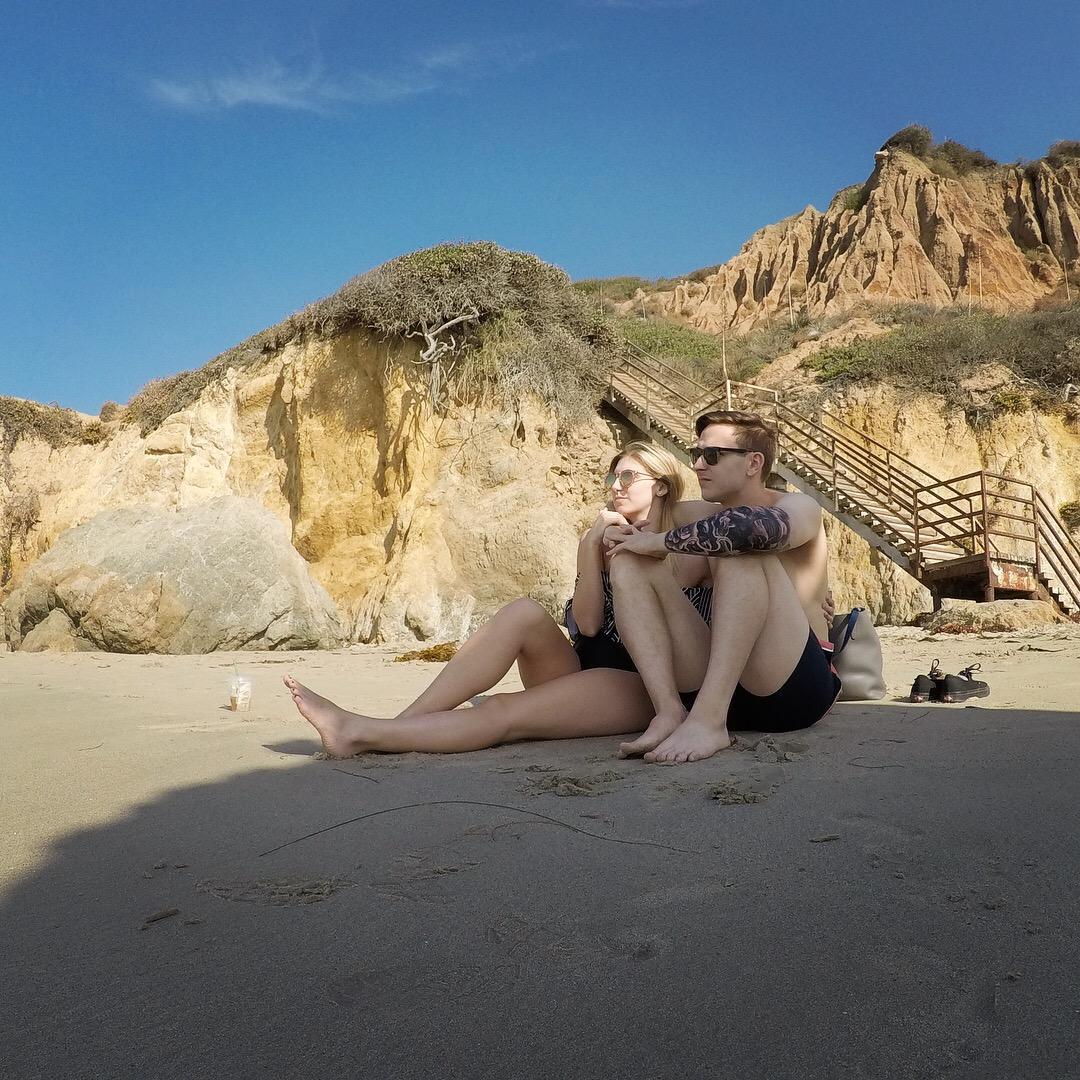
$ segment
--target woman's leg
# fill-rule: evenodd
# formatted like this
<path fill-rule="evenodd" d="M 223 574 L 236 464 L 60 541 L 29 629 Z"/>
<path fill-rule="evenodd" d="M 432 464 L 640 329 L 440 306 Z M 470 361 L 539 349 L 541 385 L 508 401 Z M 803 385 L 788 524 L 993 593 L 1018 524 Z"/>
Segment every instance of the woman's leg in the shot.
<path fill-rule="evenodd" d="M 581 669 L 576 653 L 556 623 L 542 606 L 530 599 L 522 598 L 504 606 L 466 642 L 422 694 L 398 715 L 399 719 L 452 710 L 497 684 L 517 661 L 521 683 L 529 688 Z"/>
<path fill-rule="evenodd" d="M 665 560 L 622 553 L 612 559 L 610 571 L 619 633 L 647 688 L 655 710 L 647 729 L 638 739 L 622 744 L 620 750 L 623 755 L 641 754 L 657 746 L 685 720 L 687 713 L 678 692 L 697 690 L 701 685 L 708 665 L 710 644 L 710 629 L 682 591 Z"/>
<path fill-rule="evenodd" d="M 568 674 L 516 693 L 494 695 L 475 707 L 388 719 L 367 717 L 346 711 L 307 689 L 290 676 L 284 680 L 301 714 L 316 728 L 327 751 L 337 758 L 365 751 L 451 753 L 478 750 L 504 743 L 529 739 L 557 739 L 614 735 L 641 730 L 652 714 L 651 703 L 639 676 L 630 672 L 598 668 Z"/>

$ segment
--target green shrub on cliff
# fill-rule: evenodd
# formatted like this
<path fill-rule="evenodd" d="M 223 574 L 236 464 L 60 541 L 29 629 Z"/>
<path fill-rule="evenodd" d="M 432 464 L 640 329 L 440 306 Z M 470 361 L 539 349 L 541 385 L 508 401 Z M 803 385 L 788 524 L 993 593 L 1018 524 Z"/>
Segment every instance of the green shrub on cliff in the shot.
<path fill-rule="evenodd" d="M 966 175 L 974 170 L 998 168 L 999 163 L 981 151 L 970 148 L 954 140 L 947 140 L 934 144 L 932 132 L 923 125 L 909 125 L 889 137 L 882 146 L 882 150 L 898 149 L 909 153 L 925 162 L 936 174 L 953 178 Z"/>
<path fill-rule="evenodd" d="M 939 393 L 955 404 L 968 404 L 957 384 L 978 366 L 993 363 L 1009 368 L 1017 377 L 1017 386 L 998 391 L 988 411 L 1015 411 L 1033 406 L 1064 408 L 1064 392 L 1069 383 L 1080 383 L 1080 303 L 1053 309 L 1008 315 L 950 310 L 904 322 L 888 334 L 822 350 L 803 361 L 803 366 L 816 372 L 820 381 L 832 383 L 886 381 L 905 388 Z"/>
<path fill-rule="evenodd" d="M 147 384 L 128 404 L 124 418 L 136 420 L 144 433 L 157 427 L 168 416 L 192 403 L 207 384 L 230 368 L 249 366 L 292 341 L 331 336 L 353 328 L 366 328 L 384 340 L 418 339 L 426 354 L 424 363 L 407 365 L 408 375 L 423 377 L 432 396 L 486 393 L 482 380 L 530 388 L 563 417 L 580 416 L 584 399 L 597 400 L 596 389 L 615 362 L 615 332 L 587 296 L 575 289 L 565 273 L 530 254 L 506 250 L 491 242 L 445 244 L 403 255 L 347 282 L 341 289 L 217 357 L 201 368 Z"/>
<path fill-rule="evenodd" d="M 1069 530 L 1075 532 L 1080 532 L 1080 502 L 1074 501 L 1062 504 L 1059 508 L 1059 514 L 1061 519 Z"/>
<path fill-rule="evenodd" d="M 596 300 L 601 299 L 605 302 L 621 302 L 632 298 L 639 288 L 649 292 L 658 286 L 655 280 L 629 275 L 616 277 L 584 279 L 574 282 L 574 288 L 581 293 Z"/>
<path fill-rule="evenodd" d="M 1050 164 L 1056 167 L 1069 162 L 1080 162 L 1080 140 L 1059 140 L 1050 146 L 1047 152 L 1046 159 Z"/>
<path fill-rule="evenodd" d="M 54 448 L 82 441 L 83 426 L 77 414 L 70 410 L 54 405 L 43 405 L 17 398 L 0 397 L 0 430 L 2 434 L 0 449 L 10 451 L 19 439 L 25 437 L 38 438 Z"/>
<path fill-rule="evenodd" d="M 885 150 L 894 149 L 900 149 L 912 154 L 917 157 L 924 157 L 929 151 L 933 143 L 932 131 L 923 125 L 913 124 L 897 131 L 884 142 L 881 149 Z"/>
<path fill-rule="evenodd" d="M 718 387 L 723 379 L 723 357 L 726 349 L 727 372 L 730 378 L 737 381 L 749 381 L 764 365 L 791 349 L 802 326 L 798 323 L 793 329 L 786 316 L 774 319 L 771 326 L 760 327 L 741 337 L 728 336 L 726 345 L 717 334 L 700 331 L 681 323 L 658 318 L 652 319 L 623 318 L 618 321 L 618 328 L 628 340 L 650 354 L 666 361 L 707 387 Z"/>

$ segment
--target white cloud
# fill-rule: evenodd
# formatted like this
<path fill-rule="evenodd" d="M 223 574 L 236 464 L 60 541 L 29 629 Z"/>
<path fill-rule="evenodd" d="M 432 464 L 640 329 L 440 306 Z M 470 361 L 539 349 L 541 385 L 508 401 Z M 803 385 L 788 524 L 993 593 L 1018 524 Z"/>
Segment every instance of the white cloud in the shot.
<path fill-rule="evenodd" d="M 218 76 L 186 80 L 155 79 L 150 82 L 151 94 L 166 106 L 195 111 L 223 110 L 244 106 L 266 107 L 323 113 L 346 104 L 374 105 L 393 102 L 501 71 L 511 70 L 536 59 L 539 53 L 520 42 L 509 40 L 496 42 L 447 44 L 417 55 L 391 71 L 329 75 L 320 64 L 312 64 L 305 70 L 291 69 L 275 61 Z"/>

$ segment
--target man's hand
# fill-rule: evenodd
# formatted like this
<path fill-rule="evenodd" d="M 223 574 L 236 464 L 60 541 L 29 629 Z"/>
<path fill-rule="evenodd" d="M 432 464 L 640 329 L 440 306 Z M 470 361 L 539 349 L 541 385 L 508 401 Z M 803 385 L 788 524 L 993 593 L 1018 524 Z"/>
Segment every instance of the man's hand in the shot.
<path fill-rule="evenodd" d="M 829 589 L 822 603 L 822 610 L 828 625 L 831 626 L 832 620 L 836 613 L 834 596 L 831 589 Z"/>
<path fill-rule="evenodd" d="M 669 553 L 665 545 L 665 534 L 644 531 L 636 527 L 628 525 L 622 526 L 612 525 L 607 528 L 604 535 L 604 543 L 612 558 L 625 551 L 657 558 L 665 558 Z"/>

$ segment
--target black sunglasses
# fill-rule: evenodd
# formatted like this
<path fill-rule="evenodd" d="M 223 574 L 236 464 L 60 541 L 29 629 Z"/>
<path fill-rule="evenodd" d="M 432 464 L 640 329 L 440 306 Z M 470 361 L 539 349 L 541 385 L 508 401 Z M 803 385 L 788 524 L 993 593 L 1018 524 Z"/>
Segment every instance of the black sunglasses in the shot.
<path fill-rule="evenodd" d="M 714 466 L 718 464 L 722 455 L 726 453 L 744 454 L 753 453 L 753 450 L 744 448 L 712 446 L 692 447 L 689 451 L 690 463 L 692 465 L 703 459 L 708 466 Z"/>

